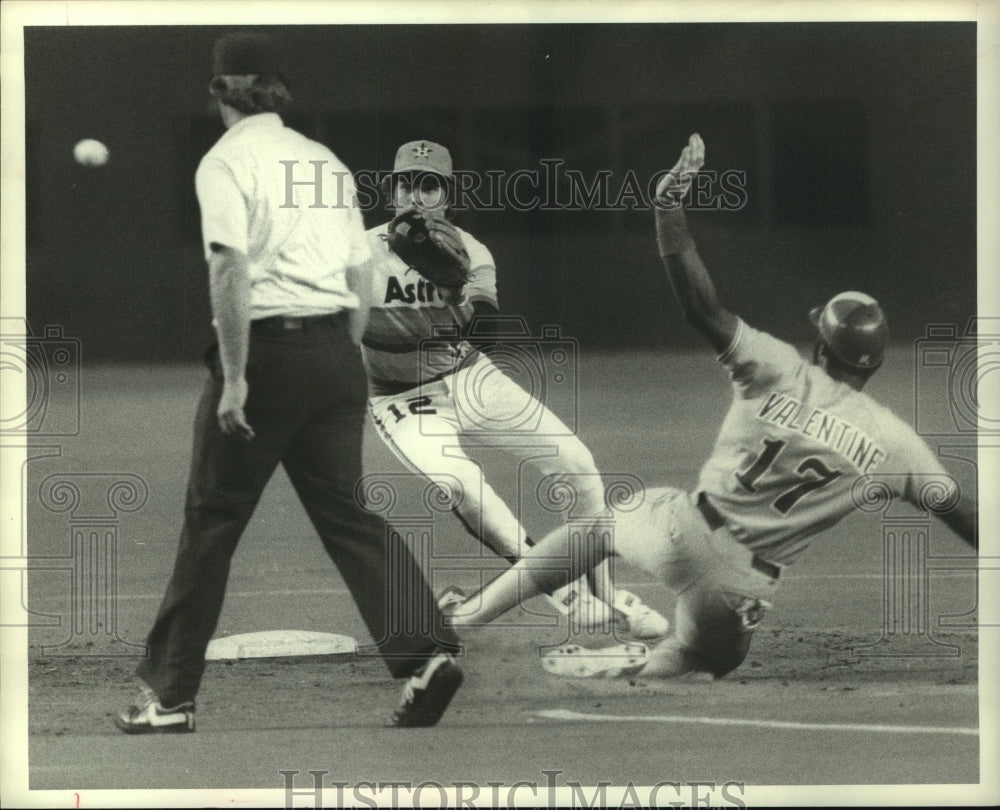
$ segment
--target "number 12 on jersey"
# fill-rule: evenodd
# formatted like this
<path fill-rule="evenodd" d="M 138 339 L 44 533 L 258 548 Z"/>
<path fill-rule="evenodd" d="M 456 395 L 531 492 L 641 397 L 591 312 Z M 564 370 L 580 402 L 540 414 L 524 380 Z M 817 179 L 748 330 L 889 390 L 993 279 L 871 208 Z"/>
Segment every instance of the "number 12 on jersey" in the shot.
<path fill-rule="evenodd" d="M 432 405 L 432 400 L 430 396 L 416 396 L 405 399 L 410 414 L 417 415 L 432 415 L 438 412 Z M 395 403 L 389 405 L 387 409 L 394 417 L 397 422 L 402 421 L 406 416 Z"/>
<path fill-rule="evenodd" d="M 771 507 L 783 515 L 787 514 L 798 501 L 811 492 L 826 486 L 841 476 L 842 471 L 829 469 L 819 457 L 811 456 L 804 459 L 795 470 L 799 480 L 771 502 Z M 763 448 L 759 454 L 753 457 L 750 464 L 744 469 L 735 473 L 736 479 L 749 494 L 757 492 L 759 480 L 766 475 L 787 445 L 787 441 L 764 438 L 762 442 Z"/>

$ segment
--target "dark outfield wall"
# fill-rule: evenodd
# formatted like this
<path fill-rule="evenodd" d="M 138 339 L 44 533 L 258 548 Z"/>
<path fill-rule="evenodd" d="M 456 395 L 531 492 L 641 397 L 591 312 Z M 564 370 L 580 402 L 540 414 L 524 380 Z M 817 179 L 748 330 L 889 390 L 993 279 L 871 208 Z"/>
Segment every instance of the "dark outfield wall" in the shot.
<path fill-rule="evenodd" d="M 400 142 L 416 137 L 440 140 L 452 149 L 457 167 L 494 174 L 478 197 L 502 204 L 499 211 L 469 210 L 459 221 L 491 246 L 500 268 L 502 304 L 537 328 L 551 323 L 588 345 L 616 347 L 688 345 L 692 339 L 663 283 L 643 194 L 648 177 L 672 164 L 690 131 L 699 131 L 707 142 L 709 168 L 745 188 L 741 210 L 692 212 L 693 229 L 725 300 L 749 319 L 791 338 L 804 338 L 803 312 L 840 288 L 861 288 L 884 300 L 897 338 L 919 338 L 928 323 L 963 322 L 975 311 L 976 60 L 974 24 L 898 24 L 539 26 L 333 26 L 270 28 L 283 49 L 296 100 L 287 121 L 327 144 L 355 171 L 387 169 Z M 26 31 L 28 318 L 36 332 L 49 323 L 82 340 L 84 359 L 194 360 L 211 334 L 192 178 L 198 159 L 223 130 L 207 98 L 211 43 L 225 28 L 179 27 L 37 28 Z M 82 137 L 99 138 L 111 147 L 111 163 L 100 169 L 85 169 L 72 162 L 72 145 Z M 572 174 L 589 189 L 605 176 L 604 210 L 571 210 Z M 365 213 L 370 225 L 386 217 L 378 207 Z M 703 199 L 707 209 L 718 199 L 719 185 Z"/>

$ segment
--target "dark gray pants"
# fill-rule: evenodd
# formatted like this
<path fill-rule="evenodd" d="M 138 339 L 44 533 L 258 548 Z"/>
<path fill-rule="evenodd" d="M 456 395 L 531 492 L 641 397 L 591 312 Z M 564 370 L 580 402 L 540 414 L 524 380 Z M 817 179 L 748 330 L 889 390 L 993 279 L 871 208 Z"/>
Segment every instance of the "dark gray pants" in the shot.
<path fill-rule="evenodd" d="M 443 627 L 433 594 L 415 558 L 400 537 L 359 503 L 354 492 L 361 475 L 362 444 L 366 397 L 366 381 L 359 350 L 350 340 L 345 315 L 303 319 L 299 325 L 279 318 L 253 324 L 247 373 L 249 393 L 244 412 L 257 437 L 251 443 L 222 435 L 215 415 L 222 390 L 222 374 L 215 352 L 209 355 L 211 374 L 198 407 L 184 519 L 174 570 L 147 642 L 148 654 L 136 672 L 156 692 L 165 707 L 195 700 L 205 667 L 205 652 L 221 613 L 232 556 L 264 489 L 280 461 L 326 548 L 346 583 L 379 651 L 394 677 L 409 676 L 438 645 L 457 649 L 455 633 Z"/>

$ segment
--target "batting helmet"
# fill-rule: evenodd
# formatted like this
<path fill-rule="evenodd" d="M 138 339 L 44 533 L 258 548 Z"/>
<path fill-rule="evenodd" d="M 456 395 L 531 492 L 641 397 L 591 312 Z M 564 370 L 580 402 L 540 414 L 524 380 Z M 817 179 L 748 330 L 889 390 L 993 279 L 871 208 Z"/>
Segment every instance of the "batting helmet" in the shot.
<path fill-rule="evenodd" d="M 888 340 L 888 326 L 884 313 L 876 300 L 864 293 L 851 291 L 838 294 L 828 301 L 825 306 L 812 309 L 809 317 L 818 330 L 820 339 L 830 354 L 839 362 L 852 369 L 862 371 L 874 371 L 881 365 Z"/>

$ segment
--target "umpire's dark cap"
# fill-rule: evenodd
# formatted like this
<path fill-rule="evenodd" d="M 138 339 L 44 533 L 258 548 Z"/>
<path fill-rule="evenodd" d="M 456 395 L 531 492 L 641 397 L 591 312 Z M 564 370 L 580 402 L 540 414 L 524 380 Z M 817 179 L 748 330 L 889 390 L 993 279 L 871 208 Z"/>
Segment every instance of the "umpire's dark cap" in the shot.
<path fill-rule="evenodd" d="M 223 35 L 216 42 L 213 49 L 214 63 L 214 74 L 218 76 L 231 75 L 260 75 L 271 74 L 280 75 L 280 70 L 270 38 L 264 33 L 245 31 L 238 31 Z"/>

